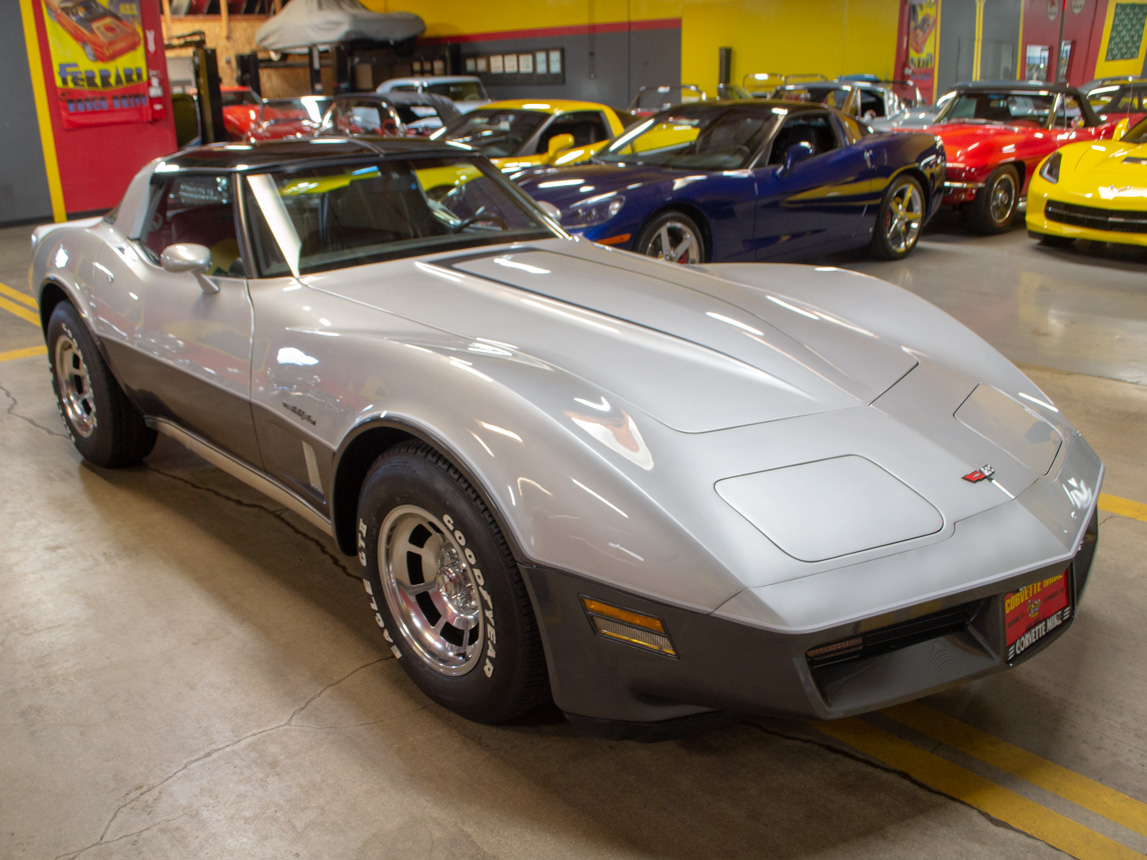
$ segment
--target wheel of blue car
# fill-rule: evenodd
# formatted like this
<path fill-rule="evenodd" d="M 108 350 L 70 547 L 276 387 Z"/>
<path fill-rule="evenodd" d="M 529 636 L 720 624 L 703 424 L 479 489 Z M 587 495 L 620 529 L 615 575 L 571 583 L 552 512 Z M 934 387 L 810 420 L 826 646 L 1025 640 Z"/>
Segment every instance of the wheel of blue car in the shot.
<path fill-rule="evenodd" d="M 893 180 L 886 191 L 878 210 L 870 249 L 873 256 L 879 259 L 892 260 L 906 257 L 916 246 L 924 220 L 924 196 L 919 182 L 911 176 L 902 175 Z"/>
<path fill-rule="evenodd" d="M 407 443 L 387 451 L 374 463 L 360 493 L 357 526 L 358 557 L 364 569 L 364 584 L 384 638 L 409 677 L 433 700 L 468 719 L 490 723 L 504 722 L 523 713 L 548 698 L 548 685 L 543 650 L 528 594 L 510 549 L 487 506 L 463 476 L 434 449 L 422 443 Z"/>
<path fill-rule="evenodd" d="M 706 252 L 702 233 L 695 221 L 683 213 L 676 211 L 666 211 L 655 217 L 642 228 L 634 245 L 634 249 L 639 253 L 677 263 L 700 263 L 706 261 Z"/>
<path fill-rule="evenodd" d="M 995 234 L 1004 232 L 1010 227 L 1015 217 L 1020 191 L 1019 175 L 1015 167 L 1005 164 L 994 169 L 973 201 L 966 207 L 970 225 L 974 231 L 983 234 Z"/>
<path fill-rule="evenodd" d="M 47 328 L 47 339 L 53 386 L 61 415 L 72 442 L 83 457 L 93 464 L 109 468 L 133 465 L 147 455 L 155 445 L 156 433 L 145 424 L 142 416 L 124 393 L 108 368 L 78 313 L 70 304 L 63 302 L 52 311 Z"/>

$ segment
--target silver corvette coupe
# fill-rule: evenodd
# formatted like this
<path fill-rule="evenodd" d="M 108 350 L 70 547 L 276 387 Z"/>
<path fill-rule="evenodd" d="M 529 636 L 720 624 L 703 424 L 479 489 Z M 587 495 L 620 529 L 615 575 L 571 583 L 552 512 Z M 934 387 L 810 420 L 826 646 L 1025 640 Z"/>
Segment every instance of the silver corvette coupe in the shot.
<path fill-rule="evenodd" d="M 138 463 L 161 432 L 299 513 L 362 562 L 365 590 L 387 646 L 430 698 L 475 721 L 506 721 L 551 698 L 573 720 L 616 737 L 663 731 L 723 714 L 840 717 L 912 698 L 1025 661 L 1062 634 L 1075 614 L 1095 552 L 1102 464 L 1085 440 L 1030 380 L 970 331 L 914 295 L 879 280 L 830 268 L 751 264 L 679 266 L 576 240 L 485 160 L 465 148 L 414 139 L 324 139 L 186 150 L 143 168 L 116 209 L 105 216 L 35 229 L 31 272 L 62 417 L 82 457 L 103 468 Z"/>

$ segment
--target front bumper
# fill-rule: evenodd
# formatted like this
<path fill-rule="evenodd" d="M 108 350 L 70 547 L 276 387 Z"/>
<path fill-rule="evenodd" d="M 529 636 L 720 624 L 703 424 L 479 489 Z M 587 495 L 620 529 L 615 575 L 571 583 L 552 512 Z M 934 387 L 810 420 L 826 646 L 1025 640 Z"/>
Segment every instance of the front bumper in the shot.
<path fill-rule="evenodd" d="M 1016 500 L 957 524 L 956 537 L 891 559 L 901 568 L 875 578 L 851 566 L 762 589 L 776 591 L 778 616 L 788 619 L 783 627 L 737 620 L 734 604 L 747 605 L 746 592 L 713 615 L 666 605 L 573 574 L 523 565 L 544 641 L 555 703 L 578 722 L 613 737 L 642 736 L 688 718 L 710 719 L 720 714 L 829 719 L 863 713 L 920 697 L 1009 667 L 1038 653 L 1069 627 L 1090 574 L 1098 536 L 1097 500 L 1103 468 L 1082 443 L 1058 479 L 1044 478 Z M 1011 662 L 1007 658 L 1005 595 L 1067 571 L 1071 617 Z M 675 657 L 600 636 L 583 607 L 583 596 L 661 620 Z M 895 586 L 907 568 L 916 570 L 921 583 L 940 568 L 966 568 L 962 579 L 970 585 L 928 593 L 922 583 L 916 602 L 889 604 L 879 592 Z M 1028 529 L 1060 531 L 1063 549 L 1021 565 Z M 856 607 L 857 616 L 808 624 L 837 610 L 823 608 L 824 590 L 811 581 L 827 576 L 840 605 Z M 843 659 L 809 656 L 810 649 L 857 638 L 863 644 Z M 1068 520 L 1061 519 L 1071 504 L 1057 498 L 1079 484 L 1079 474 L 1092 486 Z"/>
<path fill-rule="evenodd" d="M 1034 178 L 1029 191 L 1026 218 L 1027 229 L 1033 233 L 1085 240 L 1143 246 L 1147 246 L 1147 204 L 1130 209 L 1125 202 L 1097 200 L 1094 196 L 1064 192 L 1040 177 Z"/>

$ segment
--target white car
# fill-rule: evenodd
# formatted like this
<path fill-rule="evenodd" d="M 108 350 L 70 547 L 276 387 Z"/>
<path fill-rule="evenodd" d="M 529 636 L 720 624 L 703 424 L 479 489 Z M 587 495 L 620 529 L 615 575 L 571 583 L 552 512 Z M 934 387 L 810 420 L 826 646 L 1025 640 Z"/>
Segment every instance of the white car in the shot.
<path fill-rule="evenodd" d="M 465 113 L 486 105 L 492 101 L 480 79 L 474 76 L 420 76 L 416 77 L 395 78 L 385 81 L 376 88 L 376 92 L 385 93 L 397 91 L 404 92 L 427 93 L 446 97 L 452 101 L 461 113 Z M 425 121 L 420 127 L 423 134 L 442 126 L 441 121 L 434 112 L 428 110 L 424 115 Z M 415 112 L 419 113 L 420 109 L 415 107 Z"/>

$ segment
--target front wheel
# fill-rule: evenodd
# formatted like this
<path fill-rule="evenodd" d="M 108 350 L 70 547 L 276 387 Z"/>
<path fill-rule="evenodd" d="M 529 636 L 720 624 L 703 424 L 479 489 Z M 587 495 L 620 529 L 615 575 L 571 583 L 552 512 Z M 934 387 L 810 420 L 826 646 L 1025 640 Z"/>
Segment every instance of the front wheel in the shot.
<path fill-rule="evenodd" d="M 870 249 L 874 258 L 886 260 L 894 260 L 906 257 L 916 246 L 924 220 L 924 196 L 918 181 L 910 176 L 900 176 L 890 184 L 879 207 Z"/>
<path fill-rule="evenodd" d="M 77 312 L 69 303 L 62 302 L 52 310 L 47 329 L 47 342 L 52 373 L 52 381 L 60 412 L 72 442 L 83 457 L 96 465 L 109 468 L 136 464 L 151 451 L 156 439 L 155 431 L 147 427 L 141 414 L 128 399 L 107 366 Z"/>
<path fill-rule="evenodd" d="M 447 460 L 424 443 L 405 443 L 383 454 L 372 467 L 360 494 L 357 527 L 358 557 L 364 569 L 364 585 L 386 642 L 410 678 L 433 700 L 466 718 L 485 723 L 505 722 L 527 711 L 549 696 L 545 662 L 537 625 L 523 580 L 507 544 L 492 515 L 473 488 Z"/>
<path fill-rule="evenodd" d="M 1006 231 L 1011 225 L 1015 217 L 1020 191 L 1020 184 L 1017 169 L 1011 165 L 1001 165 L 991 172 L 987 180 L 968 207 L 968 216 L 970 225 L 975 232 L 983 234 L 997 234 Z"/>
<path fill-rule="evenodd" d="M 643 227 L 633 247 L 638 253 L 681 264 L 702 263 L 706 259 L 704 242 L 700 228 L 690 217 L 680 212 L 670 211 L 657 216 Z"/>

